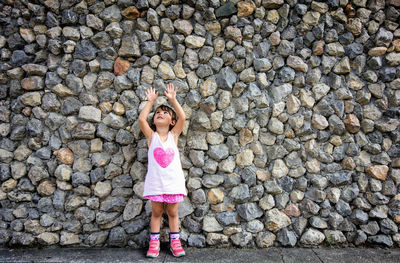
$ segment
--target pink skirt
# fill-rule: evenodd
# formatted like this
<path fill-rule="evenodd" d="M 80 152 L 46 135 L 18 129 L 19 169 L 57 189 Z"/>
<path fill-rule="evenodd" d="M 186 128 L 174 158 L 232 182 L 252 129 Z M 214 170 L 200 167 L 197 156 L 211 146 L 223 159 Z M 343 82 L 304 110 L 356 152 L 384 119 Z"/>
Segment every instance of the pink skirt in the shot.
<path fill-rule="evenodd" d="M 175 203 L 178 203 L 183 201 L 185 196 L 184 194 L 163 194 L 161 195 L 154 195 L 144 196 L 144 198 L 148 199 L 155 202 Z"/>

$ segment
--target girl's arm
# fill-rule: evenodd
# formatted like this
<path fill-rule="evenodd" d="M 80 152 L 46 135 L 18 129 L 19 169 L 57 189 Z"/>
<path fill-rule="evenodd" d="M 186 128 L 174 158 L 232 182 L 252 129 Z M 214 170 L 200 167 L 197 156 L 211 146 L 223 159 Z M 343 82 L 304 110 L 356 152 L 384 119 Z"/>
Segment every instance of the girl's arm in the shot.
<path fill-rule="evenodd" d="M 176 98 L 177 87 L 175 89 L 173 83 L 168 83 L 166 86 L 167 91 L 166 89 L 165 95 L 168 99 L 173 107 L 177 115 L 178 119 L 171 132 L 174 136 L 175 140 L 176 143 L 177 141 L 179 136 L 182 132 L 183 131 L 186 118 L 186 116 L 181 106 Z"/>
<path fill-rule="evenodd" d="M 158 92 L 157 91 L 156 93 L 154 88 L 150 88 L 146 90 L 146 95 L 148 100 L 145 105 L 145 106 L 140 113 L 139 117 L 138 118 L 140 128 L 142 132 L 145 136 L 148 142 L 148 145 L 150 145 L 151 140 L 154 133 L 154 132 L 149 125 L 148 121 L 147 120 L 149 114 L 154 104 L 154 103 L 158 96 Z"/>

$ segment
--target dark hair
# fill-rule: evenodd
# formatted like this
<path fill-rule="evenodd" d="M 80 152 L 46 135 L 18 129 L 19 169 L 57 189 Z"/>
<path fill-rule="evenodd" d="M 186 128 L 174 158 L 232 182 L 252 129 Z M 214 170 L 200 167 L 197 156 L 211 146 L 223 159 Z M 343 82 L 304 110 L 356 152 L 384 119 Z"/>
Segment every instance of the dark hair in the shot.
<path fill-rule="evenodd" d="M 177 116 L 174 110 L 170 107 L 166 105 L 159 105 L 155 110 L 152 119 L 152 123 L 151 123 L 153 130 L 156 130 L 156 128 L 154 124 L 154 120 L 155 114 L 156 113 L 158 109 L 162 109 L 161 110 L 170 112 L 172 120 L 176 123 L 177 119 Z M 170 125 L 169 130 L 171 130 L 174 126 L 175 125 Z"/>

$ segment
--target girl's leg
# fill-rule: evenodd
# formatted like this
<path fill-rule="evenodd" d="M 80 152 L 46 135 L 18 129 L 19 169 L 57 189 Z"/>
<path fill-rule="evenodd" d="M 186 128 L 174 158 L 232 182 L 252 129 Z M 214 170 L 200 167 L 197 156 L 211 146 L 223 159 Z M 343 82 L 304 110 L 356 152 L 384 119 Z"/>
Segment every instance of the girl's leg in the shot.
<path fill-rule="evenodd" d="M 168 203 L 166 207 L 166 211 L 168 216 L 170 232 L 179 232 L 179 224 L 178 207 L 178 203 Z"/>
<path fill-rule="evenodd" d="M 176 257 L 180 257 L 185 255 L 185 252 L 182 247 L 181 244 L 179 236 L 179 224 L 178 207 L 178 203 L 168 203 L 166 207 L 166 211 L 168 216 L 169 221 L 170 233 L 170 243 L 172 254 Z"/>
<path fill-rule="evenodd" d="M 160 202 L 153 202 L 152 200 L 152 213 L 150 225 L 151 232 L 149 246 L 146 256 L 149 257 L 153 258 L 158 256 L 159 255 L 160 247 L 160 231 L 161 219 L 163 212 L 164 208 L 164 204 Z"/>
<path fill-rule="evenodd" d="M 160 232 L 161 219 L 164 209 L 164 203 L 160 202 L 155 202 L 153 201 L 151 202 L 152 206 L 152 212 L 150 225 L 150 229 L 152 233 L 155 233 Z"/>

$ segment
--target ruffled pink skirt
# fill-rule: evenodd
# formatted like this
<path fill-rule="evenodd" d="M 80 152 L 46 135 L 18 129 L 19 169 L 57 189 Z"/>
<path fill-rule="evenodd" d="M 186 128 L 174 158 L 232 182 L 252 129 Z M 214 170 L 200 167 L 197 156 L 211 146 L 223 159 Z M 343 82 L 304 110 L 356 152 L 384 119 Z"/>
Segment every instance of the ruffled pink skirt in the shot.
<path fill-rule="evenodd" d="M 157 202 L 174 203 L 178 203 L 183 201 L 185 196 L 184 194 L 164 194 L 160 195 L 154 195 L 144 196 L 144 198 L 145 198 L 152 201 Z"/>

